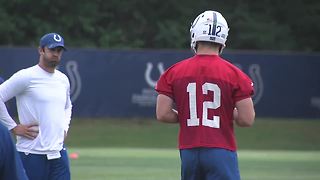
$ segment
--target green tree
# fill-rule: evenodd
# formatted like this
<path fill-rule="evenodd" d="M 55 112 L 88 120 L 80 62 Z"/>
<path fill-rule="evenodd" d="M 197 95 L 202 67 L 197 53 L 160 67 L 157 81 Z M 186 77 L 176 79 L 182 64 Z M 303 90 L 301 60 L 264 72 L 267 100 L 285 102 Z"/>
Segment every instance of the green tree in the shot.
<path fill-rule="evenodd" d="M 68 46 L 77 47 L 126 49 L 130 48 L 163 49 L 188 49 L 190 41 L 189 27 L 194 18 L 205 10 L 216 10 L 221 12 L 227 20 L 230 28 L 227 44 L 228 49 L 296 51 L 315 52 L 320 51 L 319 35 L 320 27 L 320 1 L 314 0 L 262 0 L 258 1 L 250 0 L 228 0 L 215 2 L 207 0 L 186 0 L 182 1 L 172 0 L 163 1 L 157 0 L 142 1 L 138 0 L 123 1 L 113 0 L 80 0 L 54 1 L 44 0 L 40 1 L 28 0 L 0 0 L 0 46 L 38 46 L 38 39 L 46 32 L 57 32 L 63 34 Z"/>

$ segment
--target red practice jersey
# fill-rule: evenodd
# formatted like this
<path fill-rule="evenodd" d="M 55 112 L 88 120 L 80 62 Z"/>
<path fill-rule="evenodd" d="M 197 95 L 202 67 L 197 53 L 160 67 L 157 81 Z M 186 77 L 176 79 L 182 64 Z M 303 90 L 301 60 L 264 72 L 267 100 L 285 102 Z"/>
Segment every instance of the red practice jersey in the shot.
<path fill-rule="evenodd" d="M 161 94 L 171 97 L 174 101 L 176 105 L 180 125 L 179 138 L 179 148 L 182 149 L 200 147 L 211 147 L 222 148 L 234 151 L 237 150 L 233 124 L 233 111 L 235 107 L 235 103 L 240 100 L 253 96 L 253 84 L 250 78 L 238 68 L 217 55 L 196 55 L 192 57 L 175 64 L 165 71 L 161 76 L 156 86 L 156 91 Z"/>

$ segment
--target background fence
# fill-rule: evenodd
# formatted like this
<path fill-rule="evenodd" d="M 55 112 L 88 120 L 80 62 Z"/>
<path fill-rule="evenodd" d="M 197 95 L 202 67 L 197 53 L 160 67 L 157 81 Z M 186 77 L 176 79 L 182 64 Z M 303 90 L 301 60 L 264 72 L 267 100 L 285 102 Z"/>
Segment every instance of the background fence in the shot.
<path fill-rule="evenodd" d="M 70 48 L 63 56 L 59 69 L 67 74 L 71 83 L 71 91 L 74 108 L 73 115 L 77 117 L 154 117 L 155 111 L 156 94 L 154 87 L 159 76 L 171 65 L 193 54 L 189 51 L 157 50 L 111 50 Z M 222 56 L 239 67 L 253 79 L 256 92 L 254 98 L 257 116 L 262 117 L 307 118 L 320 118 L 320 71 L 318 70 L 320 66 L 319 54 L 276 53 L 274 52 L 239 52 L 225 51 Z M 9 78 L 14 72 L 38 63 L 38 54 L 36 48 L 0 48 L 0 75 L 5 79 Z M 10 101 L 9 106 L 11 113 L 15 113 L 14 103 Z"/>

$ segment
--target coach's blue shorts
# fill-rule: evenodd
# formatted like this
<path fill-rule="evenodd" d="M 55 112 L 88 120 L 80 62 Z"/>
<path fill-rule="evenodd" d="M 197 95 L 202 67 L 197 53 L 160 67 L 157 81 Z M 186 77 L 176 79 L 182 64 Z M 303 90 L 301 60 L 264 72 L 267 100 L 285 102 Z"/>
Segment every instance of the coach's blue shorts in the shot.
<path fill-rule="evenodd" d="M 193 148 L 191 149 L 184 149 L 180 150 L 181 166 L 181 180 L 240 180 L 240 177 L 238 165 L 237 154 L 236 152 L 218 148 Z"/>
<path fill-rule="evenodd" d="M 59 157 L 61 158 L 48 160 L 47 155 L 31 154 L 26 155 L 24 152 L 19 152 L 23 164 L 27 174 L 30 180 L 70 180 L 70 172 L 68 156 L 67 152 L 65 148 L 64 148 L 60 151 L 61 157 Z"/>

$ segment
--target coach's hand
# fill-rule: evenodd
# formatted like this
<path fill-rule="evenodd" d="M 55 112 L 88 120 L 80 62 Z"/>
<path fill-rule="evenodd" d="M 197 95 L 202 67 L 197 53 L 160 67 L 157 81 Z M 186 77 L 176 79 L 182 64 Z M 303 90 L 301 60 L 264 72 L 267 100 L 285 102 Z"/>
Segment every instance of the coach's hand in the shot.
<path fill-rule="evenodd" d="M 15 135 L 20 136 L 27 137 L 25 138 L 31 139 L 35 139 L 38 135 L 39 131 L 39 127 L 38 124 L 33 124 L 25 125 L 19 124 L 14 128 L 13 127 L 12 131 Z"/>

